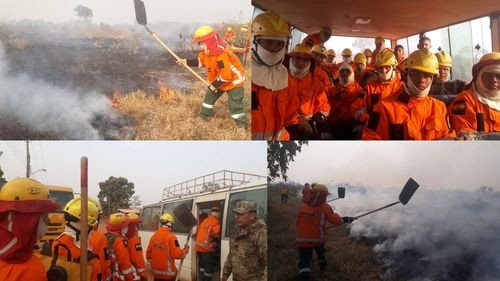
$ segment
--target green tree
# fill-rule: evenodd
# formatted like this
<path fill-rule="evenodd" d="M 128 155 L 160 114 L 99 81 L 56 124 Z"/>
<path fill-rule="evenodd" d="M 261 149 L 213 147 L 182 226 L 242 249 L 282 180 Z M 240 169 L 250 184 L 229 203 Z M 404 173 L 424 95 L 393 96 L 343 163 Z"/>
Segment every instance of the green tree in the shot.
<path fill-rule="evenodd" d="M 287 180 L 287 174 L 289 162 L 294 160 L 297 153 L 301 151 L 302 145 L 306 144 L 307 145 L 309 141 L 268 141 L 268 151 L 267 156 L 269 173 L 268 174 L 268 181 L 274 180 L 280 178 Z"/>
<path fill-rule="evenodd" d="M 137 195 L 135 195 L 131 197 L 130 206 L 132 208 L 141 208 L 142 204 L 142 199 L 141 201 L 139 195 L 135 194 Z"/>
<path fill-rule="evenodd" d="M 130 207 L 132 195 L 135 193 L 134 188 L 134 183 L 130 182 L 126 178 L 122 177 L 111 177 L 104 182 L 99 182 L 100 191 L 98 197 L 102 205 L 104 213 L 109 214 L 115 213 L 120 208 L 128 208 Z"/>
<path fill-rule="evenodd" d="M 92 20 L 93 14 L 92 10 L 89 8 L 84 6 L 79 5 L 73 10 L 78 14 L 76 15 L 84 21 L 90 20 Z"/>

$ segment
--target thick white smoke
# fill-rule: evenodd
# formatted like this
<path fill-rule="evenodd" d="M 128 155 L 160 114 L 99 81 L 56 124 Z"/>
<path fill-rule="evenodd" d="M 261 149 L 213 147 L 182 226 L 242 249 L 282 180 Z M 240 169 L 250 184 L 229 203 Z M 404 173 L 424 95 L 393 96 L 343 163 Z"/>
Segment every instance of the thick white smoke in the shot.
<path fill-rule="evenodd" d="M 6 61 L 4 48 L 0 43 L 0 118 L 10 120 L 15 119 L 35 132 L 54 133 L 64 139 L 97 139 L 101 138 L 98 131 L 91 125 L 92 120 L 96 115 L 109 114 L 112 110 L 110 101 L 104 96 L 94 92 L 78 93 L 70 89 L 59 87 L 23 74 L 11 75 Z"/>
<path fill-rule="evenodd" d="M 368 238 L 367 240 L 375 243 L 374 250 L 386 269 L 384 278 L 392 280 L 500 280 L 500 193 L 485 189 L 457 190 L 439 190 L 420 187 L 406 206 L 400 204 L 359 219 L 350 226 L 350 236 L 356 239 Z M 398 200 L 400 188 L 375 189 L 351 187 L 346 190 L 345 198 L 331 202 L 335 209 L 343 216 L 355 216 Z M 331 193 L 337 193 L 332 188 Z"/>

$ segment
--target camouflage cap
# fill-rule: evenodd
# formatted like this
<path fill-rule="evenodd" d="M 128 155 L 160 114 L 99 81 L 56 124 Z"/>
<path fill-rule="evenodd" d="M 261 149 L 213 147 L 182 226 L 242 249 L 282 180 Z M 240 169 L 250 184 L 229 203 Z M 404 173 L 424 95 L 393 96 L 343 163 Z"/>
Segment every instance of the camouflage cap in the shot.
<path fill-rule="evenodd" d="M 247 213 L 252 211 L 256 212 L 257 208 L 256 203 L 253 201 L 238 201 L 233 211 L 234 212 L 240 214 L 247 214 Z"/>

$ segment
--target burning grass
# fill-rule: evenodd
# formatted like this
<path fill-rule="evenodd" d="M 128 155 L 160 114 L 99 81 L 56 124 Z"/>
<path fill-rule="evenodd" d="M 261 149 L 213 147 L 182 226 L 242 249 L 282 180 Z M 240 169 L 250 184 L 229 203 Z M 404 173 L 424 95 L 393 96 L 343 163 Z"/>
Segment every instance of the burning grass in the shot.
<path fill-rule="evenodd" d="M 214 107 L 214 116 L 211 120 L 206 121 L 199 117 L 200 112 L 206 90 L 201 83 L 196 83 L 188 93 L 180 93 L 161 85 L 158 95 L 151 95 L 142 91 L 138 91 L 125 95 L 115 94 L 113 98 L 113 103 L 118 111 L 124 116 L 132 118 L 135 122 L 135 131 L 136 139 L 141 140 L 246 140 L 250 139 L 250 133 L 237 128 L 227 109 L 227 94 L 224 94 L 216 103 Z M 244 101 L 248 121 L 249 117 L 250 98 L 249 95 L 245 95 Z"/>
<path fill-rule="evenodd" d="M 271 187 L 268 192 L 269 223 L 268 236 L 268 251 L 269 255 L 268 276 L 269 280 L 283 281 L 286 280 L 297 280 L 298 268 L 298 253 L 294 246 L 295 232 L 295 220 L 301 205 L 301 198 L 296 196 L 291 196 L 287 204 L 281 204 L 278 188 Z M 326 243 L 328 266 L 326 271 L 320 272 L 317 258 L 313 257 L 312 274 L 310 280 L 316 280 L 320 281 L 333 280 L 339 281 L 348 280 L 363 280 L 368 281 L 375 280 L 379 280 L 383 272 L 382 268 L 376 263 L 376 257 L 370 246 L 363 243 L 359 243 L 351 240 L 348 236 L 347 229 L 343 226 L 328 229 L 329 235 L 329 241 Z"/>

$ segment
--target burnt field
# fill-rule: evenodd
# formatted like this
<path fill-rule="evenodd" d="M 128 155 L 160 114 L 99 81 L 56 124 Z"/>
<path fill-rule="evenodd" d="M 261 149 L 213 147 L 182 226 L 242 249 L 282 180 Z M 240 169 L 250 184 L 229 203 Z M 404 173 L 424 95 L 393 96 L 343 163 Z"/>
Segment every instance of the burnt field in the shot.
<path fill-rule="evenodd" d="M 4 102 L 0 106 L 0 139 L 139 139 L 249 139 L 248 133 L 237 129 L 227 111 L 227 97 L 223 96 L 216 104 L 214 118 L 205 122 L 199 116 L 206 88 L 186 70 L 176 64 L 175 59 L 158 45 L 144 30 L 128 26 L 118 28 L 103 26 L 58 25 L 44 24 L 39 27 L 31 23 L 22 25 L 12 24 L 0 27 L 0 96 Z M 158 35 L 182 58 L 196 58 L 198 54 L 190 39 L 174 30 L 164 30 Z M 205 77 L 204 69 L 196 68 L 197 72 Z M 245 107 L 249 109 L 249 97 L 245 97 Z"/>

